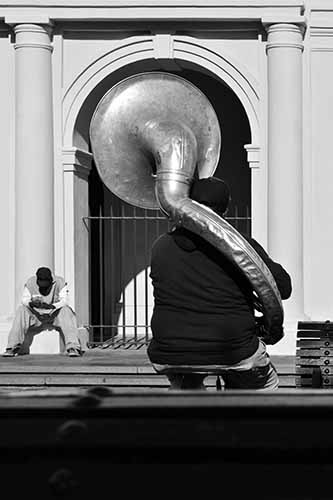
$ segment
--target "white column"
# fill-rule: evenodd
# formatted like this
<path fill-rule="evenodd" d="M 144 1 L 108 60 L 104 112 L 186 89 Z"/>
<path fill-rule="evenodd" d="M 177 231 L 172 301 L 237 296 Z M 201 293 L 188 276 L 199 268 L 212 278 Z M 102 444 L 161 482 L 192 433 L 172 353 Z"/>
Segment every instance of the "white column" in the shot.
<path fill-rule="evenodd" d="M 293 322 L 304 319 L 303 274 L 303 233 L 302 192 L 303 188 L 302 179 L 302 62 L 303 40 L 302 28 L 294 24 L 274 24 L 267 27 L 268 37 L 267 43 L 268 73 L 268 250 L 272 258 L 282 264 L 290 274 L 292 278 L 293 290 L 292 297 L 285 302 L 286 321 Z"/>
<path fill-rule="evenodd" d="M 54 261 L 54 226 L 53 203 L 53 135 L 51 58 L 52 48 L 50 41 L 49 27 L 44 25 L 30 24 L 19 24 L 14 26 L 15 40 L 15 174 L 16 181 L 15 228 L 15 297 L 17 301 L 21 293 L 24 282 L 40 266 L 47 266 L 53 269 Z"/>

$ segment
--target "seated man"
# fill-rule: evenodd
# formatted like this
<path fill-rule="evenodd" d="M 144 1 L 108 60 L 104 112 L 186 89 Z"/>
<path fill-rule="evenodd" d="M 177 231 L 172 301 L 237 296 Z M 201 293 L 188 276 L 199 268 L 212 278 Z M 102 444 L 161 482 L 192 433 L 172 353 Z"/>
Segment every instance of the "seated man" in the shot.
<path fill-rule="evenodd" d="M 53 277 L 50 268 L 42 267 L 37 270 L 36 275 L 29 278 L 24 287 L 21 304 L 18 308 L 9 334 L 7 348 L 3 355 L 9 357 L 17 355 L 24 340 L 26 334 L 30 326 L 39 326 L 45 323 L 60 327 L 63 333 L 65 341 L 67 355 L 73 357 L 77 357 L 81 355 L 81 351 L 75 314 L 68 304 L 68 288 L 64 278 L 57 276 Z"/>
<path fill-rule="evenodd" d="M 278 388 L 278 376 L 266 351 L 266 344 L 259 338 L 255 312 L 253 291 L 250 283 L 236 266 L 206 240 L 184 228 L 177 228 L 159 237 L 153 244 L 151 260 L 151 275 L 154 293 L 154 307 L 151 321 L 152 339 L 148 347 L 148 355 L 156 371 L 167 375 L 173 389 L 204 389 L 203 382 L 207 372 L 221 373 L 224 383 L 225 389 L 247 389 L 272 390 Z M 229 188 L 222 180 L 212 177 L 194 181 L 190 195 L 192 199 L 211 208 L 222 217 L 225 215 L 230 198 Z M 287 299 L 291 294 L 291 281 L 289 275 L 280 264 L 274 262 L 254 239 L 246 238 L 264 261 L 274 277 L 282 299 Z"/>

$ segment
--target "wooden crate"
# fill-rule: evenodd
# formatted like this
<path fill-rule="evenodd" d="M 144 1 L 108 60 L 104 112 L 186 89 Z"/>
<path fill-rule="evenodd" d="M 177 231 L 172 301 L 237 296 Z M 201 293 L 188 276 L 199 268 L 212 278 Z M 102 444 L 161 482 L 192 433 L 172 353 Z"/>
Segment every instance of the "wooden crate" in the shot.
<path fill-rule="evenodd" d="M 296 353 L 296 387 L 331 388 L 333 385 L 333 323 L 328 320 L 324 322 L 316 321 L 310 321 L 298 322 Z"/>

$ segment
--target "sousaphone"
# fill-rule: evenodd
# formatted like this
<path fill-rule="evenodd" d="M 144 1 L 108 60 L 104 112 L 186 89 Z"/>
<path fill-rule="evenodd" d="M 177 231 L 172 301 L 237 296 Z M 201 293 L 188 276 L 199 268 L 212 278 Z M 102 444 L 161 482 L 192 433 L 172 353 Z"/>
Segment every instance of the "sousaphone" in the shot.
<path fill-rule="evenodd" d="M 191 184 L 195 177 L 205 178 L 213 175 L 218 163 L 221 147 L 221 134 L 218 119 L 210 102 L 200 90 L 188 81 L 172 74 L 159 72 L 147 72 L 124 79 L 109 90 L 100 101 L 93 115 L 90 127 L 91 146 L 97 169 L 101 178 L 110 191 L 126 202 L 135 206 L 148 209 L 160 208 L 165 215 L 176 224 L 200 235 L 240 268 L 252 285 L 263 315 L 265 343 L 274 344 L 283 337 L 283 310 L 281 298 L 273 276 L 261 258 L 243 236 L 224 219 L 207 207 L 189 198 Z"/>

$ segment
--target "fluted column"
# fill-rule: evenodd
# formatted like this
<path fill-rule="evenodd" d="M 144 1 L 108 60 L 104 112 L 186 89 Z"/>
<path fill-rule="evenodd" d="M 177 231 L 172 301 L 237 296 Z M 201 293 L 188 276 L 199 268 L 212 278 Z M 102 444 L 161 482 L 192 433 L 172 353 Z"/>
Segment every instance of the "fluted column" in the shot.
<path fill-rule="evenodd" d="M 291 275 L 293 284 L 293 293 L 291 298 L 285 302 L 286 319 L 295 321 L 303 319 L 304 312 L 303 281 L 303 258 L 302 167 L 302 62 L 303 40 L 302 28 L 294 24 L 274 24 L 267 27 L 268 37 L 267 43 L 268 73 L 268 249 L 271 256 L 285 267 Z"/>
<path fill-rule="evenodd" d="M 15 259 L 15 284 L 16 302 L 20 295 L 24 281 L 30 275 L 34 273 L 38 266 L 48 266 L 53 268 L 54 260 L 54 226 L 53 203 L 53 136 L 51 60 L 52 48 L 50 41 L 50 35 L 49 26 L 33 24 L 19 24 L 14 26 L 15 40 L 15 175 L 16 182 L 15 245 Z"/>

